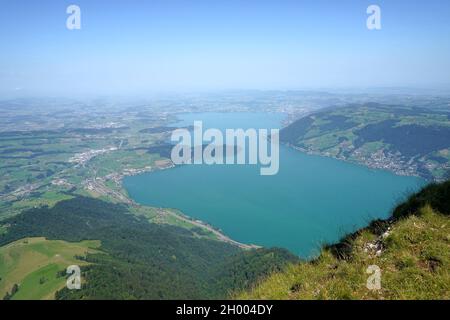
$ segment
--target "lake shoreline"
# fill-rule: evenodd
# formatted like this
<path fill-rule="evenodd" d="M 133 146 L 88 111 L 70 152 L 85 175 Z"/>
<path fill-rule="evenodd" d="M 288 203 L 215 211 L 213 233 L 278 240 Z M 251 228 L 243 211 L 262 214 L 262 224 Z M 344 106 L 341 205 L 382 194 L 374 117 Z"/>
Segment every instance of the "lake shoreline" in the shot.
<path fill-rule="evenodd" d="M 408 192 L 423 184 L 423 179 L 410 176 L 400 176 L 388 170 L 372 168 L 360 163 L 356 163 L 318 154 L 310 154 L 283 143 L 280 152 L 281 170 L 277 175 L 269 177 L 261 177 L 258 172 L 258 166 L 192 165 L 176 166 L 177 170 L 159 170 L 127 179 L 123 184 L 130 198 L 143 205 L 165 208 L 177 208 L 191 220 L 208 221 L 206 225 L 218 227 L 239 243 L 257 243 L 264 247 L 283 247 L 303 258 L 308 257 L 322 245 L 339 242 L 339 238 L 367 226 L 372 220 L 388 218 L 394 205 Z M 201 119 L 206 127 L 229 128 L 254 126 L 260 128 L 276 128 L 280 126 L 280 120 L 264 114 L 228 114 L 225 119 L 222 114 L 209 113 L 189 115 L 180 122 L 182 126 L 196 119 Z"/>
<path fill-rule="evenodd" d="M 130 197 L 123 184 L 123 180 L 124 178 L 143 174 L 172 169 L 178 167 L 174 164 L 170 160 L 166 161 L 172 163 L 159 167 L 156 169 L 150 168 L 152 169 L 146 168 L 145 170 L 133 172 L 134 173 L 126 172 L 122 172 L 119 179 L 120 183 L 120 188 L 125 191 L 121 193 L 128 199 L 127 204 L 133 206 L 143 208 L 152 208 L 161 213 L 161 210 L 166 209 L 164 214 L 171 215 L 177 219 L 206 230 L 214 234 L 218 241 L 224 242 L 240 248 L 244 250 L 248 250 L 257 249 L 263 247 L 253 244 L 249 244 L 240 242 L 235 240 L 228 236 L 220 230 L 213 226 L 205 222 L 195 218 L 187 215 L 183 213 L 177 213 L 169 208 L 161 208 L 140 204 Z M 180 208 L 175 210 L 177 210 L 181 212 Z"/>

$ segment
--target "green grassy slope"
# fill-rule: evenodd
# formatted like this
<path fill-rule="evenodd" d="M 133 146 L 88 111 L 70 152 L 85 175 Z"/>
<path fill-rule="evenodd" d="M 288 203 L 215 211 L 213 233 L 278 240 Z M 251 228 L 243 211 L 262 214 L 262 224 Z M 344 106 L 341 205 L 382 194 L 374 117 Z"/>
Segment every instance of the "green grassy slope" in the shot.
<path fill-rule="evenodd" d="M 84 283 L 82 290 L 62 290 L 55 296 L 59 299 L 169 299 L 225 298 L 230 291 L 247 287 L 263 276 L 283 268 L 289 262 L 297 261 L 296 257 L 282 249 L 268 249 L 245 251 L 229 244 L 215 240 L 201 239 L 194 232 L 178 227 L 150 223 L 146 217 L 131 214 L 127 207 L 89 198 L 79 197 L 58 203 L 54 206 L 32 209 L 12 218 L 2 221 L 3 228 L 6 228 L 6 233 L 0 235 L 0 247 L 23 238 L 41 236 L 51 240 L 61 240 L 75 242 L 86 240 L 100 240 L 102 253 L 89 253 L 84 260 L 90 264 L 82 268 Z M 249 264 L 245 261 L 254 261 L 259 263 Z M 41 297 L 32 295 L 33 300 Z"/>
<path fill-rule="evenodd" d="M 364 164 L 370 167 L 388 169 L 399 174 L 414 175 L 419 175 L 427 179 L 443 181 L 447 179 L 450 166 L 450 114 L 446 111 L 441 111 L 429 109 L 368 103 L 361 105 L 351 105 L 347 107 L 330 109 L 311 114 L 296 121 L 280 131 L 280 140 L 304 151 Z"/>
<path fill-rule="evenodd" d="M 369 227 L 345 238 L 342 243 L 325 248 L 316 260 L 291 265 L 286 271 L 273 274 L 250 290 L 239 293 L 236 297 L 246 299 L 450 299 L 450 181 L 442 184 L 428 186 L 396 209 L 394 218 L 388 221 L 377 221 Z M 374 264 L 381 269 L 381 290 L 369 290 L 366 285 L 370 274 L 366 270 Z"/>
<path fill-rule="evenodd" d="M 75 256 L 83 256 L 89 253 L 95 253 L 100 244 L 99 241 L 85 241 L 74 243 L 55 240 L 47 240 L 44 238 L 26 238 L 11 243 L 0 248 L 0 297 L 3 298 L 13 288 L 14 284 L 18 284 L 19 290 L 11 299 L 52 299 L 57 291 L 61 289 L 65 284 L 66 280 L 64 276 L 58 276 L 58 272 L 64 272 L 69 265 L 86 265 L 86 262 L 75 258 Z"/>

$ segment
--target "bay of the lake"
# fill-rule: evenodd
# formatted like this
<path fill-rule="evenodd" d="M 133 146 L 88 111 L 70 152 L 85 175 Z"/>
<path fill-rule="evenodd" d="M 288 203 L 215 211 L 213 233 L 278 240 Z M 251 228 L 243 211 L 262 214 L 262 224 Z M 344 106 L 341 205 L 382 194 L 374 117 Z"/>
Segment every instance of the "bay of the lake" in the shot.
<path fill-rule="evenodd" d="M 125 178 L 123 182 L 125 188 L 132 199 L 141 204 L 157 207 L 177 208 L 190 217 L 204 221 L 220 229 L 231 238 L 240 242 L 270 247 L 283 247 L 304 258 L 310 257 L 317 253 L 321 245 L 338 241 L 345 234 L 365 226 L 374 218 L 387 218 L 395 205 L 409 194 L 422 186 L 426 181 L 416 177 L 399 176 L 387 171 L 370 169 L 366 167 L 330 158 L 306 154 L 282 145 L 280 149 L 280 169 L 278 174 L 273 176 L 261 176 L 258 165 L 185 165 L 166 170 L 152 172 Z M 237 128 L 279 128 L 283 119 L 282 114 L 248 113 L 189 113 L 180 115 L 178 126 L 192 126 L 195 120 L 202 120 L 204 128 L 232 129 Z"/>

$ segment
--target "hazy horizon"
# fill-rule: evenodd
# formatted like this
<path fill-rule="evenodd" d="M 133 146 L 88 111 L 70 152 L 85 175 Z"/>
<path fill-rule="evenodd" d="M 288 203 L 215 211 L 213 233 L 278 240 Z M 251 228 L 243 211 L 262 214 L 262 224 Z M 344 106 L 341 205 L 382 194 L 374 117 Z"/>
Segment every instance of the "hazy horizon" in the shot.
<path fill-rule="evenodd" d="M 447 22 L 450 12 L 450 3 L 439 1 L 318 1 L 230 1 L 224 2 L 198 1 L 118 1 L 106 2 L 97 0 L 55 1 L 46 0 L 38 2 L 18 1 L 3 1 L 0 16 L 2 47 L 0 54 L 0 95 L 7 97 L 23 96 L 126 95 L 157 93 L 241 90 L 341 90 L 366 90 L 370 88 L 416 88 L 450 91 L 450 26 Z M 367 7 L 372 4 L 380 5 L 382 30 L 367 30 Z M 67 6 L 77 4 L 81 10 L 81 30 L 66 29 Z"/>

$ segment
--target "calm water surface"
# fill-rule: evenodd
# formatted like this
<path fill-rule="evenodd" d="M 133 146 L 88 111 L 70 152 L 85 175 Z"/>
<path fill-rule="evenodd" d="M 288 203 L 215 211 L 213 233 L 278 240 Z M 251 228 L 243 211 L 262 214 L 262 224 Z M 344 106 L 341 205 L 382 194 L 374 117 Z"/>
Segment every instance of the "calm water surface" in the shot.
<path fill-rule="evenodd" d="M 424 182 L 421 178 L 398 176 L 386 171 L 369 169 L 363 166 L 348 163 L 330 158 L 308 155 L 281 145 L 280 150 L 280 170 L 276 176 L 260 176 L 258 166 L 244 165 L 188 165 L 125 178 L 124 185 L 129 194 L 136 202 L 150 206 L 177 208 L 192 217 L 205 221 L 222 230 L 226 234 L 237 241 L 271 247 L 283 247 L 304 258 L 314 256 L 321 244 L 336 242 L 345 234 L 367 225 L 372 219 L 388 217 L 394 205 L 404 198 L 406 194 L 418 189 Z M 181 121 L 176 124 L 182 126 L 193 125 L 194 120 L 203 120 L 204 128 L 280 128 L 283 116 L 279 114 L 246 113 L 189 113 L 181 116 Z"/>

